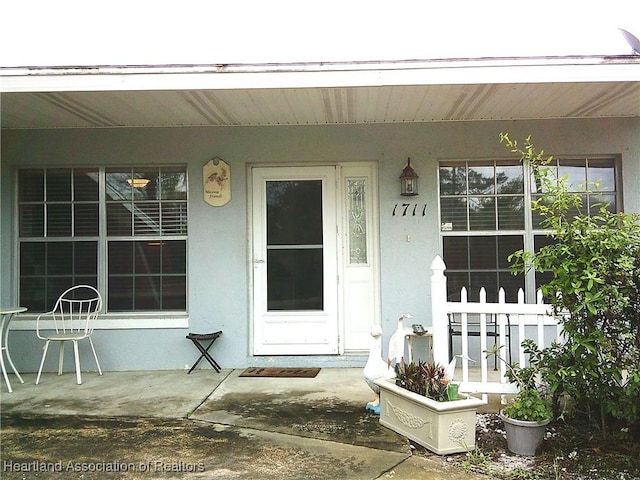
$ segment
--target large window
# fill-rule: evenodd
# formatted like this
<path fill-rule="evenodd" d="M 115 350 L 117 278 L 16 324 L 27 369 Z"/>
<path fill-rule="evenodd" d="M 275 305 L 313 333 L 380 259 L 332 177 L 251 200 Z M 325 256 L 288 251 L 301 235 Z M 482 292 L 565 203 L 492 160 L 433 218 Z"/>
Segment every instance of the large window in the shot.
<path fill-rule="evenodd" d="M 485 287 L 488 301 L 497 301 L 499 288 L 504 288 L 507 302 L 515 302 L 520 288 L 532 299 L 538 286 L 549 279 L 544 273 L 513 276 L 510 272 L 508 256 L 515 251 L 525 249 L 534 251 L 550 241 L 541 228 L 540 220 L 531 210 L 531 201 L 543 193 L 527 166 L 516 160 L 492 160 L 487 161 L 449 161 L 440 163 L 439 174 L 441 232 L 449 295 L 451 300 L 458 300 L 461 287 L 467 287 L 470 300 L 477 300 L 479 289 Z M 570 190 L 582 196 L 585 212 L 593 212 L 602 205 L 616 212 L 620 206 L 615 158 L 585 158 L 579 159 L 561 159 L 548 166 L 558 178 L 565 177 Z"/>
<path fill-rule="evenodd" d="M 18 187 L 19 211 L 19 302 L 33 312 L 48 311 L 62 291 L 75 284 L 85 283 L 97 287 L 104 296 L 107 312 L 186 311 L 187 186 L 186 167 L 145 167 L 138 168 L 45 168 L 20 170 Z"/>

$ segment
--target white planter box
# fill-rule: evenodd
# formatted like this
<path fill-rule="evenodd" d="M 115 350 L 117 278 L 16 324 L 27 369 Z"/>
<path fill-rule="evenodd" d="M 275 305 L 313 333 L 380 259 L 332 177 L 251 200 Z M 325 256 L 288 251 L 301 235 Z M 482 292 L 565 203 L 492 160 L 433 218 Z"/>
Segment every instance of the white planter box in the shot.
<path fill-rule="evenodd" d="M 475 448 L 476 409 L 485 404 L 484 400 L 468 396 L 461 400 L 438 402 L 396 386 L 393 380 L 379 379 L 374 382 L 380 387 L 380 423 L 385 426 L 429 449 L 439 455 L 443 455 L 468 451 Z"/>

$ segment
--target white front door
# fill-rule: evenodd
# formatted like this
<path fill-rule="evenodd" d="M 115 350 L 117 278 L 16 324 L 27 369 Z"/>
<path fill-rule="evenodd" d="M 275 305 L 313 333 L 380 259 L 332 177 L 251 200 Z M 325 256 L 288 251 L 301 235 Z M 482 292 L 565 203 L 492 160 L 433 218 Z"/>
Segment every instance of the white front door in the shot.
<path fill-rule="evenodd" d="M 254 355 L 311 355 L 339 353 L 337 219 L 336 192 L 336 166 L 309 166 L 305 167 L 257 167 L 252 170 L 253 274 L 253 312 L 254 318 L 253 349 Z"/>

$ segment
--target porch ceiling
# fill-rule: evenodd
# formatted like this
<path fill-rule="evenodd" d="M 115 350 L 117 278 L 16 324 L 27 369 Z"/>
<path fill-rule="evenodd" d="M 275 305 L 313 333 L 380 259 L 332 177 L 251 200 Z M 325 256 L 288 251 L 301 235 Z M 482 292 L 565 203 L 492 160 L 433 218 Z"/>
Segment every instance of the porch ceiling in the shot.
<path fill-rule="evenodd" d="M 379 65 L 320 67 L 274 68 L 250 71 L 238 68 L 231 73 L 228 68 L 202 72 L 189 69 L 131 71 L 130 67 L 118 69 L 107 69 L 79 75 L 73 70 L 61 84 L 64 74 L 53 72 L 22 75 L 25 81 L 21 85 L 16 75 L 2 75 L 1 122 L 3 129 L 93 128 L 126 127 L 318 125 L 528 119 L 611 117 L 640 117 L 640 57 L 634 57 L 623 65 L 627 68 L 622 75 L 579 75 L 580 64 L 569 77 L 556 69 L 554 74 L 540 76 L 550 65 L 538 65 L 536 70 L 508 70 L 509 65 L 477 64 L 447 65 L 448 77 L 442 65 L 403 65 L 383 68 Z M 487 76 L 488 67 L 493 67 L 492 76 Z M 334 74 L 329 81 L 322 74 Z M 273 74 L 281 74 L 274 83 Z"/>

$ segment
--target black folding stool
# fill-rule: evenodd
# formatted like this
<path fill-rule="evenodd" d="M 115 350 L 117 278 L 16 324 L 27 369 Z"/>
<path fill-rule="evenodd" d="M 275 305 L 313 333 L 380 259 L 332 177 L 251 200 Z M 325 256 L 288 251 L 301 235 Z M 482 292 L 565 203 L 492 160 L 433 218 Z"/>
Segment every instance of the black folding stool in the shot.
<path fill-rule="evenodd" d="M 222 333 L 222 331 L 217 332 L 204 334 L 189 333 L 186 338 L 192 341 L 196 347 L 201 353 L 200 357 L 199 357 L 187 373 L 190 374 L 196 367 L 203 357 L 205 357 L 218 374 L 221 368 L 214 358 L 207 352 Z M 205 342 L 211 340 L 205 349 L 201 342 Z"/>

